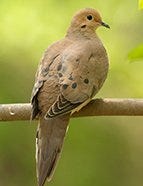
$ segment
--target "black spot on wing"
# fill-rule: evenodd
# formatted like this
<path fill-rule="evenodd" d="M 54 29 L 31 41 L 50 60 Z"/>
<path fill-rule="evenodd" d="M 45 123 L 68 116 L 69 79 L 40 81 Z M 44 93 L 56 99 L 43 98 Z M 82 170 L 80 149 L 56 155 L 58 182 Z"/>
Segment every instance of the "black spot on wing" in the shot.
<path fill-rule="evenodd" d="M 72 85 L 72 87 L 74 90 L 77 86 L 77 83 L 75 81 Z"/>
<path fill-rule="evenodd" d="M 70 85 L 66 84 L 63 84 L 62 87 L 64 90 L 68 88 L 67 87 Z"/>
<path fill-rule="evenodd" d="M 84 79 L 84 83 L 87 84 L 89 83 L 89 81 L 86 77 L 86 79 Z"/>
<path fill-rule="evenodd" d="M 78 64 L 80 61 L 80 59 L 77 58 L 76 61 Z"/>

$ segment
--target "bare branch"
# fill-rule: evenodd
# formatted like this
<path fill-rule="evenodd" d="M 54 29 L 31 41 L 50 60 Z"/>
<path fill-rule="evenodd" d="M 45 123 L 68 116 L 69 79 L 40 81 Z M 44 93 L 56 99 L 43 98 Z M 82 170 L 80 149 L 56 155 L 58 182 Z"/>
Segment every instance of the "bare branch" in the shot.
<path fill-rule="evenodd" d="M 118 99 L 112 98 L 114 99 L 105 98 L 107 99 L 97 99 L 93 100 L 79 112 L 72 115 L 72 117 L 77 117 L 96 116 L 143 116 L 143 99 Z M 0 121 L 9 121 L 26 120 L 30 120 L 31 108 L 31 107 L 30 103 L 22 104 L 23 103 L 19 104 L 1 104 L 0 107 Z"/>
<path fill-rule="evenodd" d="M 20 103 L 18 104 L 1 104 L 0 107 L 0 121 L 10 121 L 25 120 L 30 120 L 31 106 L 31 104 L 29 103 L 23 103 L 25 104 Z"/>

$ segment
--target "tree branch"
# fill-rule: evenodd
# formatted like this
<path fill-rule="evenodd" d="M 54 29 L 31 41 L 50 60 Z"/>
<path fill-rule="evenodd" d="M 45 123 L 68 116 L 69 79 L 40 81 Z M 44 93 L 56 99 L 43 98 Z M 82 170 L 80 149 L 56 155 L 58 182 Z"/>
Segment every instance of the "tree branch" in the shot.
<path fill-rule="evenodd" d="M 96 116 L 143 116 L 143 99 L 118 99 L 112 98 L 114 99 L 108 98 L 104 99 L 97 99 L 93 100 L 81 110 L 78 112 L 73 114 L 71 117 L 77 117 Z M 30 103 L 21 104 L 23 103 L 19 104 L 1 104 L 0 107 L 0 121 L 9 121 L 26 120 L 30 120 L 31 108 L 31 107 Z"/>

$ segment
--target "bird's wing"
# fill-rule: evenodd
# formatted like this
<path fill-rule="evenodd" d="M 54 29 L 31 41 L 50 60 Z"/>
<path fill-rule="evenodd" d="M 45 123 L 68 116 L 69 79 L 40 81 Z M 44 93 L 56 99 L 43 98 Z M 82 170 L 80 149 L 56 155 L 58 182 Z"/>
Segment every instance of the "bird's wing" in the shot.
<path fill-rule="evenodd" d="M 31 97 L 32 110 L 31 119 L 34 119 L 39 112 L 40 112 L 39 105 L 38 96 L 40 92 L 44 91 L 46 92 L 41 95 L 43 96 L 47 96 L 47 100 L 50 97 L 54 90 L 57 91 L 57 87 L 56 87 L 58 83 L 57 81 L 58 79 L 56 76 L 56 66 L 60 60 L 60 54 L 63 49 L 71 43 L 67 40 L 61 40 L 51 45 L 45 52 L 42 59 L 41 59 L 36 75 L 35 79 L 35 83 L 33 89 Z M 53 94 L 53 100 L 55 101 L 56 94 L 55 97 Z M 50 103 L 47 102 L 47 107 L 49 107 Z M 46 91 L 47 89 L 47 93 Z"/>
<path fill-rule="evenodd" d="M 61 60 L 57 67 L 57 73 L 59 77 L 60 91 L 56 101 L 54 103 L 49 109 L 45 116 L 46 118 L 50 118 L 70 112 L 84 102 L 90 98 L 91 98 L 93 93 L 96 92 L 96 88 L 93 84 L 92 78 L 94 78 L 94 75 L 90 72 L 94 71 L 94 65 L 92 61 L 96 62 L 91 58 L 93 58 L 92 54 L 92 50 L 88 44 L 87 42 L 85 46 L 84 46 L 78 43 L 72 46 L 68 47 L 62 54 Z"/>

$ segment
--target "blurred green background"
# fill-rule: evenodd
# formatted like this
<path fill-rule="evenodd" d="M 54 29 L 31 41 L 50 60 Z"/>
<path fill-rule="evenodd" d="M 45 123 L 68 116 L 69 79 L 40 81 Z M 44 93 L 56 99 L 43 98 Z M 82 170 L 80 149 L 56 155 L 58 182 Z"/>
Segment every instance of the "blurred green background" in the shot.
<path fill-rule="evenodd" d="M 143 12 L 138 9 L 138 1 L 124 0 L 117 1 L 113 0 L 104 1 L 98 0 L 72 0 L 62 1 L 54 0 L 24 0 L 0 0 L 0 103 L 20 103 L 29 102 L 34 81 L 34 78 L 38 63 L 45 49 L 53 42 L 63 37 L 70 22 L 72 15 L 78 10 L 85 7 L 92 7 L 100 10 L 104 21 L 111 26 L 110 30 L 102 28 L 98 29 L 98 33 L 107 49 L 110 60 L 110 71 L 106 82 L 97 97 L 115 97 L 119 98 L 123 97 L 142 98 L 143 94 L 143 62 L 129 63 L 127 56 L 130 51 L 141 43 L 143 43 Z M 64 146 L 63 152 L 54 176 L 53 181 L 45 185 L 54 186 L 95 186 L 143 186 L 143 117 L 93 117 L 91 118 L 71 119 L 70 126 Z M 37 122 L 33 122 L 30 126 L 29 122 L 4 122 L 0 124 L 0 186 L 36 186 L 35 159 L 35 135 Z"/>

